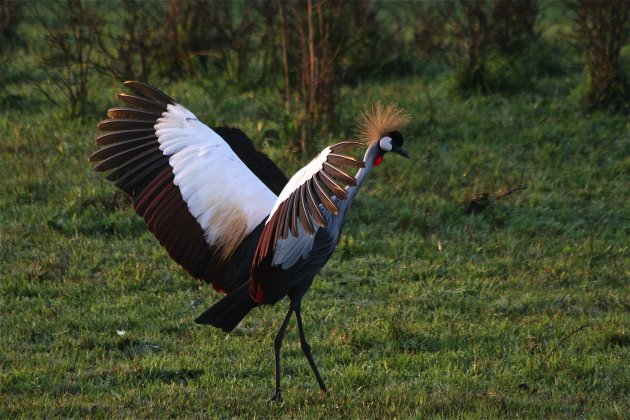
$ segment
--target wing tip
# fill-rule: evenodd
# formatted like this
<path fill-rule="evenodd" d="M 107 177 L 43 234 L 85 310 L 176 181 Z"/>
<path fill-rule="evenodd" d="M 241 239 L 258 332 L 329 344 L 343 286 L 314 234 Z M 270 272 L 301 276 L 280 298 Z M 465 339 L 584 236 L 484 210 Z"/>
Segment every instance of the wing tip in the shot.
<path fill-rule="evenodd" d="M 123 82 L 123 85 L 132 89 L 148 97 L 153 100 L 163 102 L 166 104 L 174 104 L 175 102 L 171 97 L 160 90 L 156 88 L 149 84 L 143 82 L 131 80 L 127 80 Z"/>

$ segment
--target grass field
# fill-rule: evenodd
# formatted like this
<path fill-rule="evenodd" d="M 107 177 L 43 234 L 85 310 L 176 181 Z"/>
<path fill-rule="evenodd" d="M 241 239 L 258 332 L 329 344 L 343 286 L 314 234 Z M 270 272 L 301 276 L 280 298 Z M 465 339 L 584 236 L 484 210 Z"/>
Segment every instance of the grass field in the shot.
<path fill-rule="evenodd" d="M 450 94 L 448 74 L 346 87 L 339 109 L 339 135 L 321 140 L 323 144 L 344 139 L 351 133 L 352 115 L 371 99 L 396 100 L 415 117 L 406 134 L 411 161 L 391 156 L 376 170 L 351 210 L 340 245 L 302 303 L 307 333 L 330 393 L 322 397 L 299 346 L 293 321 L 283 347 L 285 405 L 267 404 L 273 390 L 273 337 L 286 310 L 286 302 L 254 312 L 230 335 L 192 321 L 219 297 L 210 287 L 196 282 L 167 257 L 123 196 L 91 168 L 86 159 L 95 148 L 96 118 L 69 120 L 60 108 L 45 103 L 27 83 L 9 84 L 0 115 L 0 270 L 0 417 L 204 417 L 495 417 L 586 417 L 625 418 L 630 410 L 630 126 L 629 118 L 602 113 L 582 114 L 571 95 L 581 76 L 568 73 L 537 80 L 533 89 L 519 94 L 459 98 Z M 238 93 L 218 82 L 195 80 L 163 87 L 206 122 L 242 126 L 289 174 L 305 162 L 291 159 L 267 136 L 261 116 L 270 111 L 255 92 Z M 475 214 L 465 214 L 463 201 L 485 193 L 499 195 L 507 180 L 508 188 L 524 187 Z M 100 116 L 113 104 L 118 82 L 101 82 L 95 98 Z"/>

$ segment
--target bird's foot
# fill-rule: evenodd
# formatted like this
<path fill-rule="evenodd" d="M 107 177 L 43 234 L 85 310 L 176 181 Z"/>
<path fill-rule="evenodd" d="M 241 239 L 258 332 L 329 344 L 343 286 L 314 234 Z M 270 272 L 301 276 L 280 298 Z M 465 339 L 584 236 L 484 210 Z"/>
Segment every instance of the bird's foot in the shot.
<path fill-rule="evenodd" d="M 320 388 L 319 393 L 319 395 L 320 399 L 324 398 L 328 395 L 328 391 L 325 386 L 324 388 Z"/>
<path fill-rule="evenodd" d="M 282 393 L 280 389 L 276 389 L 274 393 L 269 401 L 269 403 L 272 403 L 283 404 L 283 398 Z"/>

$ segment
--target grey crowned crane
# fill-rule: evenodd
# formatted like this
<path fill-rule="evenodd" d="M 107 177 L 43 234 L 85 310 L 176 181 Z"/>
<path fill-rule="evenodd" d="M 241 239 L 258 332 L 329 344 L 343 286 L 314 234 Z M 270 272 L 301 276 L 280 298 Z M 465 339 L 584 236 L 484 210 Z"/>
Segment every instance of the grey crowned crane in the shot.
<path fill-rule="evenodd" d="M 282 400 L 280 377 L 280 346 L 291 316 L 295 313 L 301 346 L 322 392 L 327 390 L 315 363 L 305 336 L 301 313 L 301 301 L 316 275 L 329 258 L 338 242 L 348 208 L 372 169 L 381 163 L 385 154 L 392 151 L 407 158 L 400 132 L 409 122 L 409 115 L 394 104 L 385 107 L 379 104 L 363 113 L 359 119 L 359 141 L 342 142 L 325 148 L 309 163 L 288 180 L 269 158 L 257 151 L 244 133 L 234 128 L 205 126 L 187 109 L 160 91 L 146 84 L 130 81 L 124 84 L 135 93 L 119 93 L 118 98 L 127 106 L 108 110 L 108 119 L 99 123 L 100 134 L 96 141 L 100 147 L 90 158 L 97 171 L 108 171 L 107 178 L 131 197 L 135 209 L 171 257 L 194 277 L 208 283 L 226 295 L 196 319 L 197 324 L 210 324 L 229 333 L 254 307 L 275 303 L 288 296 L 289 308 L 274 340 L 275 366 L 275 391 L 271 400 Z M 362 160 L 341 153 L 356 148 L 367 148 Z"/>

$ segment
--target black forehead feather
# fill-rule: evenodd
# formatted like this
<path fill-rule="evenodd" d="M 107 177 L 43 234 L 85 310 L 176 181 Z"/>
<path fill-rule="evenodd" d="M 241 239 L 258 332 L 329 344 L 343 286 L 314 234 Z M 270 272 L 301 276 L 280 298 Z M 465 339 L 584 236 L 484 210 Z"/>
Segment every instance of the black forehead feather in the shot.
<path fill-rule="evenodd" d="M 386 135 L 392 139 L 392 144 L 400 147 L 403 145 L 404 141 L 403 137 L 401 133 L 397 131 L 394 131 L 389 133 Z"/>

